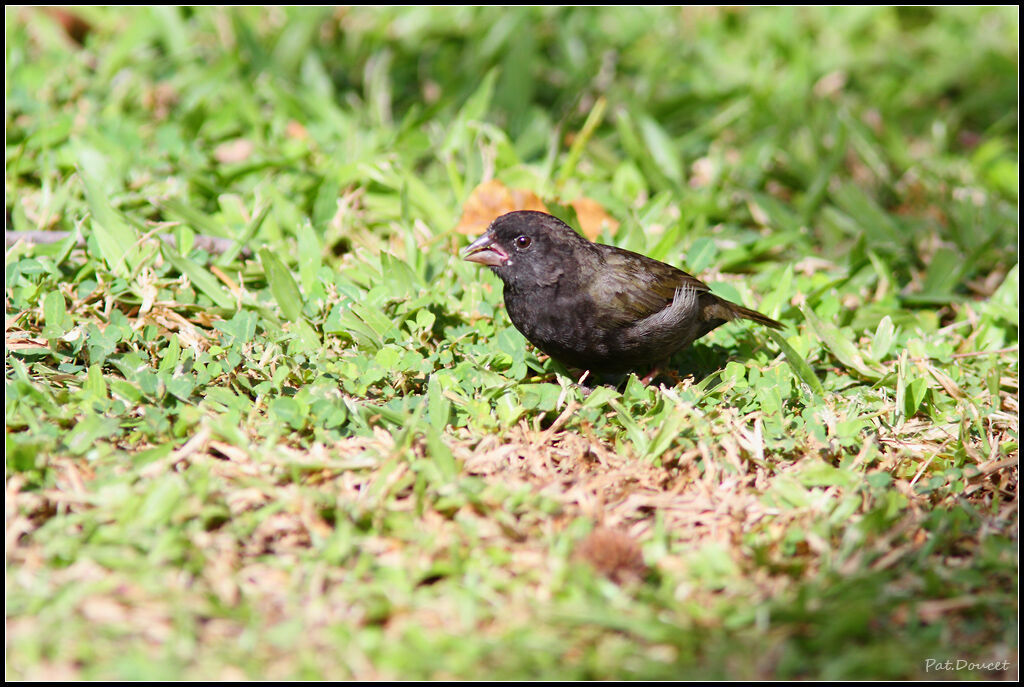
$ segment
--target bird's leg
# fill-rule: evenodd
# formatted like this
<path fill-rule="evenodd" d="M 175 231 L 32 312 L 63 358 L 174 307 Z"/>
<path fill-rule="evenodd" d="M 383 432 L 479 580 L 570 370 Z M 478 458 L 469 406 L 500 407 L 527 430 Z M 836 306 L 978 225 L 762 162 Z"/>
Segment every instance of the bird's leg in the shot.
<path fill-rule="evenodd" d="M 640 383 L 645 386 L 647 386 L 657 377 L 660 372 L 659 368 L 655 366 L 650 372 L 640 379 Z"/>
<path fill-rule="evenodd" d="M 584 385 L 584 381 L 587 380 L 590 374 L 590 370 L 584 370 L 582 374 L 578 379 L 576 383 L 580 389 L 584 398 L 588 396 L 593 392 L 593 388 Z"/>
<path fill-rule="evenodd" d="M 669 360 L 665 360 L 658 364 L 646 375 L 640 379 L 641 384 L 647 386 L 660 375 L 667 377 L 671 381 L 673 386 L 677 385 L 682 381 L 675 370 L 667 368 Z"/>

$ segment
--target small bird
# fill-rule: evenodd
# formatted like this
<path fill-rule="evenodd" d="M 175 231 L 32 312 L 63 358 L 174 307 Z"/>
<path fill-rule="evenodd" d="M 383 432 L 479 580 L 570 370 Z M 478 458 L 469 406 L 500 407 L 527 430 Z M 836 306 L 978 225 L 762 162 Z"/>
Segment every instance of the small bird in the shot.
<path fill-rule="evenodd" d="M 783 325 L 769 317 L 712 294 L 706 284 L 682 270 L 640 254 L 612 246 L 590 242 L 556 217 L 538 211 L 517 211 L 502 215 L 492 222 L 484 234 L 463 250 L 463 258 L 489 267 L 502 281 L 505 306 L 513 325 L 537 348 L 565 365 L 597 373 L 617 373 L 657 369 L 675 353 L 722 324 L 735 319 L 748 319 L 776 329 Z"/>

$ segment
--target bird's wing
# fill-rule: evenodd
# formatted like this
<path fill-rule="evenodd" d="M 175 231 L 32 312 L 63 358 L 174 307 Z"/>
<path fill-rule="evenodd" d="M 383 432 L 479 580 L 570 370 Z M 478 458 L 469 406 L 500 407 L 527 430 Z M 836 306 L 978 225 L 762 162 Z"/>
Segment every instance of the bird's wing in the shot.
<path fill-rule="evenodd" d="M 710 291 L 709 287 L 698 279 L 674 267 L 642 255 L 614 247 L 602 246 L 602 255 L 605 263 L 597 278 L 587 285 L 587 289 L 598 309 L 602 324 L 609 327 L 615 327 L 633 324 L 659 312 L 671 305 L 678 289 L 699 293 Z"/>

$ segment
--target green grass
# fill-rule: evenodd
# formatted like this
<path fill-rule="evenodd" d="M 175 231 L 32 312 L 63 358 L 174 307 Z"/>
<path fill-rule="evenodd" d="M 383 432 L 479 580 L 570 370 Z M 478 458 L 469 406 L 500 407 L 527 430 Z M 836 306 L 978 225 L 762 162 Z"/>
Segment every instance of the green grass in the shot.
<path fill-rule="evenodd" d="M 201 8 L 80 8 L 75 42 L 48 9 L 6 9 L 6 286 L 5 290 L 6 670 L 7 679 L 872 679 L 1013 678 L 1017 675 L 1018 357 L 1017 8 Z M 599 386 L 588 394 L 509 325 L 494 275 L 457 257 L 468 238 L 455 230 L 475 187 L 488 179 L 535 194 L 555 213 L 578 226 L 573 200 L 594 199 L 619 225 L 601 238 L 702 275 L 717 292 L 785 322 L 780 334 L 740 322 L 722 327 L 673 360 L 684 381 L 673 387 Z"/>

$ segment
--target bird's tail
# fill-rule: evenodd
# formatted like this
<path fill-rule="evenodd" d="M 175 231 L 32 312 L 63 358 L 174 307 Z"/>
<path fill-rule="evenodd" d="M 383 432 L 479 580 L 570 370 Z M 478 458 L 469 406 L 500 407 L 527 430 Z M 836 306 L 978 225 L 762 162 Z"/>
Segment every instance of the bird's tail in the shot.
<path fill-rule="evenodd" d="M 780 329 L 784 326 L 779 322 L 759 312 L 730 302 L 729 304 L 732 310 L 734 318 L 738 318 L 751 320 L 774 329 Z"/>
<path fill-rule="evenodd" d="M 756 311 L 720 298 L 707 309 L 706 314 L 716 318 L 726 321 L 737 319 L 746 319 L 751 320 L 774 329 L 780 329 L 784 326 L 779 322 Z"/>

